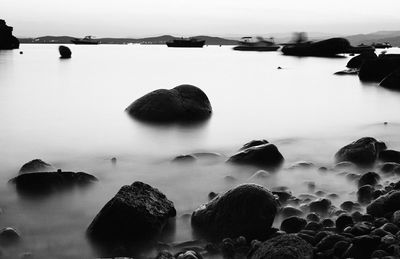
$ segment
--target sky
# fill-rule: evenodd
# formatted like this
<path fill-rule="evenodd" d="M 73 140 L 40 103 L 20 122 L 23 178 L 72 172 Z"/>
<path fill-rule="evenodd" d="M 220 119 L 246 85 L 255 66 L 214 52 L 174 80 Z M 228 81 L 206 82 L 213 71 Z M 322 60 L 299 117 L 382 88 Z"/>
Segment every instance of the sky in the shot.
<path fill-rule="evenodd" d="M 255 34 L 286 33 L 297 31 L 314 32 L 343 35 L 372 32 L 382 30 L 400 30 L 400 0 L 277 0 L 273 1 L 267 0 L 0 0 L 0 18 L 6 20 L 7 24 L 14 27 L 14 35 L 18 37 L 34 37 L 48 35 L 64 35 L 77 36 L 94 35 L 98 37 L 133 37 L 154 36 L 168 34 L 179 36 L 212 35 L 217 36 L 235 36 Z"/>

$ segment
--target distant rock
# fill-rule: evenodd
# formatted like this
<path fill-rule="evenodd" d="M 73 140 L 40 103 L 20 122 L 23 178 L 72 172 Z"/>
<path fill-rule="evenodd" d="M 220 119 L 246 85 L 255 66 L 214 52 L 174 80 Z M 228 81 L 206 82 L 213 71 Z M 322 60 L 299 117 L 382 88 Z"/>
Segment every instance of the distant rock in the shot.
<path fill-rule="evenodd" d="M 265 144 L 256 145 L 257 143 L 253 141 L 251 145 L 248 143 L 237 153 L 232 156 L 228 159 L 228 162 L 239 164 L 252 165 L 269 169 L 273 170 L 279 168 L 282 164 L 284 160 L 282 155 L 274 144 L 267 143 Z M 250 146 L 246 148 L 246 146 Z"/>
<path fill-rule="evenodd" d="M 368 51 L 361 53 L 361 54 L 354 57 L 347 63 L 346 67 L 347 67 L 351 69 L 359 69 L 361 66 L 365 61 L 365 60 L 376 59 L 378 58 L 374 51 Z"/>
<path fill-rule="evenodd" d="M 19 47 L 19 40 L 15 37 L 12 34 L 13 28 L 9 26 L 7 26 L 5 21 L 1 19 L 0 20 L 0 50 L 18 49 Z"/>
<path fill-rule="evenodd" d="M 212 110 L 209 100 L 205 93 L 200 89 L 191 85 L 181 85 L 169 90 L 163 89 L 156 90 L 147 94 L 133 102 L 126 110 L 131 116 L 141 120 L 153 122 L 162 122 L 166 123 L 171 122 L 191 122 L 205 120 L 211 116 Z"/>
<path fill-rule="evenodd" d="M 26 163 L 20 168 L 19 172 L 20 174 L 38 172 L 44 172 L 54 170 L 54 168 L 49 164 L 40 159 L 35 159 L 31 161 Z"/>
<path fill-rule="evenodd" d="M 33 173 L 21 174 L 14 178 L 10 180 L 10 183 L 15 184 L 18 193 L 24 195 L 38 195 L 47 194 L 55 192 L 76 186 L 82 186 L 90 184 L 97 181 L 97 178 L 89 174 L 82 172 L 64 172 L 59 170 L 56 172 L 39 172 Z"/>
<path fill-rule="evenodd" d="M 262 186 L 254 184 L 242 184 L 216 197 L 208 203 L 195 210 L 192 215 L 192 226 L 200 233 L 212 238 L 219 238 L 230 237 L 235 238 L 241 236 L 245 236 L 248 240 L 257 239 L 261 240 L 265 239 L 268 231 L 271 227 L 279 207 L 279 203 L 273 194 Z"/>
<path fill-rule="evenodd" d="M 400 55 L 391 54 L 393 55 L 385 55 L 381 56 L 377 59 L 370 59 L 365 61 L 360 68 L 359 74 L 358 74 L 361 81 L 380 82 L 386 77 L 395 71 L 400 68 Z M 389 85 L 388 83 L 384 83 L 384 85 Z"/>
<path fill-rule="evenodd" d="M 380 83 L 379 85 L 382 87 L 393 90 L 400 90 L 400 69 L 397 70 L 395 71 L 386 76 Z M 400 66 L 398 67 L 400 68 Z"/>
<path fill-rule="evenodd" d="M 71 50 L 67 47 L 62 45 L 60 46 L 59 47 L 60 58 L 66 59 L 71 58 L 72 51 L 71 53 Z"/>
<path fill-rule="evenodd" d="M 374 164 L 380 152 L 386 149 L 386 146 L 384 142 L 380 142 L 373 138 L 369 137 L 364 137 L 346 146 L 341 148 L 335 155 L 337 162 L 349 161 L 359 166 L 370 166 Z"/>
<path fill-rule="evenodd" d="M 339 54 L 346 53 L 348 52 L 351 46 L 348 40 L 343 38 L 333 38 L 329 39 L 316 42 L 308 43 L 301 43 L 293 45 L 289 45 L 282 48 L 283 55 L 304 56 L 308 56 L 329 57 L 333 57 Z"/>
<path fill-rule="evenodd" d="M 125 244 L 130 242 L 150 240 L 161 233 L 169 218 L 176 216 L 176 211 L 173 202 L 169 200 L 163 193 L 147 184 L 140 182 L 135 182 L 131 185 L 123 186 L 118 192 L 101 210 L 94 219 L 88 228 L 87 233 L 92 241 L 109 242 L 117 244 Z"/>
<path fill-rule="evenodd" d="M 303 239 L 294 234 L 284 234 L 268 240 L 263 243 L 255 250 L 250 259 L 313 259 L 313 247 Z"/>

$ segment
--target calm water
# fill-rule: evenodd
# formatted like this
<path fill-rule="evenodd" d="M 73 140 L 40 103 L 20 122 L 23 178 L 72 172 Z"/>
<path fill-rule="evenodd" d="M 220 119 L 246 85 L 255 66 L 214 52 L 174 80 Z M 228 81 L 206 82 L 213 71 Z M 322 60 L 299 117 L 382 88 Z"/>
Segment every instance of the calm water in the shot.
<path fill-rule="evenodd" d="M 333 76 L 334 72 L 344 69 L 349 58 L 299 58 L 283 56 L 278 52 L 264 53 L 235 52 L 229 47 L 208 46 L 202 49 L 173 49 L 162 46 L 117 45 L 70 46 L 73 54 L 71 60 L 59 60 L 57 45 L 22 45 L 23 56 L 18 51 L 0 51 L 0 208 L 4 209 L 0 217 L 0 227 L 13 226 L 20 232 L 24 240 L 22 247 L 5 252 L 10 259 L 23 252 L 31 252 L 39 258 L 93 258 L 93 252 L 84 237 L 85 229 L 103 205 L 125 184 L 138 180 L 144 181 L 160 189 L 174 202 L 178 212 L 176 231 L 166 242 L 191 240 L 192 236 L 188 221 L 180 216 L 190 213 L 202 203 L 206 202 L 209 191 L 221 192 L 247 180 L 257 169 L 227 166 L 222 162 L 248 140 L 263 138 L 276 144 L 286 158 L 285 169 L 298 160 L 310 161 L 318 165 L 333 166 L 333 154 L 342 146 L 360 137 L 373 136 L 386 142 L 390 148 L 400 149 L 400 94 L 380 88 L 373 84 L 362 84 L 356 76 Z M 150 91 L 160 88 L 171 88 L 180 84 L 192 84 L 201 88 L 208 95 L 214 110 L 212 118 L 204 124 L 191 127 L 157 127 L 140 123 L 129 118 L 123 111 L 131 102 Z M 73 191 L 39 200 L 27 200 L 19 197 L 7 181 L 16 175 L 21 165 L 35 158 L 40 158 L 63 170 L 85 171 L 98 177 L 100 182 L 88 189 Z M 341 198 L 333 202 L 337 204 L 348 198 L 354 199 L 355 185 L 340 177 L 329 175 L 320 175 L 312 170 L 308 172 L 284 170 L 261 183 L 269 187 L 286 185 L 296 194 L 308 191 L 303 181 L 312 180 L 317 183 L 317 189 L 339 194 Z M 216 152 L 222 155 L 220 159 L 203 159 L 192 165 L 178 165 L 168 162 L 177 155 L 195 152 Z M 229 175 L 238 178 L 237 182 L 226 181 L 224 177 Z M 119 158 L 116 167 L 109 162 L 112 157 Z M 397 48 L 389 51 L 400 53 Z"/>

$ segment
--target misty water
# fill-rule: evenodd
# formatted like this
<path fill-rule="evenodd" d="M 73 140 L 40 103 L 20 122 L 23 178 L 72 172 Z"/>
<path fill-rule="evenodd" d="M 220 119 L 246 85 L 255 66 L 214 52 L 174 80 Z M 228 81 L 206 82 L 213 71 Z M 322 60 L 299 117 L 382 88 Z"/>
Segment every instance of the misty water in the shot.
<path fill-rule="evenodd" d="M 331 200 L 336 206 L 348 199 L 355 200 L 355 183 L 335 174 L 322 174 L 315 170 L 286 170 L 297 161 L 309 161 L 319 166 L 334 167 L 334 153 L 341 147 L 361 137 L 371 136 L 383 141 L 392 149 L 400 149 L 400 95 L 371 84 L 362 84 L 356 76 L 334 76 L 334 72 L 344 69 L 349 58 L 300 58 L 284 56 L 279 52 L 236 52 L 229 47 L 209 46 L 199 49 L 176 49 L 163 46 L 123 45 L 71 46 L 72 58 L 68 60 L 59 60 L 58 45 L 26 45 L 15 51 L 0 51 L 0 209 L 0 227 L 15 227 L 24 239 L 22 245 L 4 252 L 7 259 L 29 251 L 39 258 L 92 258 L 96 254 L 85 238 L 86 228 L 104 204 L 114 196 L 121 186 L 137 181 L 143 181 L 161 190 L 175 205 L 177 212 L 175 231 L 161 240 L 168 243 L 194 240 L 188 215 L 201 204 L 207 202 L 209 191 L 222 192 L 243 182 L 255 182 L 268 187 L 287 186 L 295 195 L 307 192 L 306 181 L 315 181 L 317 190 L 338 194 L 340 198 Z M 208 95 L 214 111 L 211 119 L 202 124 L 190 126 L 160 126 L 144 124 L 130 118 L 124 111 L 129 104 L 146 93 L 159 88 L 172 88 L 181 84 L 191 84 L 199 87 Z M 15 177 L 23 164 L 37 157 L 63 170 L 83 171 L 99 177 L 99 182 L 88 188 L 73 190 L 38 199 L 20 197 L 8 180 Z M 227 165 L 224 161 L 245 143 L 254 139 L 266 139 L 277 146 L 285 158 L 283 169 L 265 179 L 251 179 L 257 168 Z M 180 164 L 170 162 L 176 155 L 207 152 L 219 153 L 219 157 L 203 156 L 196 163 Z M 113 157 L 118 159 L 114 166 L 109 159 Z M 390 49 L 391 53 L 400 53 L 399 49 Z M 278 217 L 274 225 L 280 226 Z"/>

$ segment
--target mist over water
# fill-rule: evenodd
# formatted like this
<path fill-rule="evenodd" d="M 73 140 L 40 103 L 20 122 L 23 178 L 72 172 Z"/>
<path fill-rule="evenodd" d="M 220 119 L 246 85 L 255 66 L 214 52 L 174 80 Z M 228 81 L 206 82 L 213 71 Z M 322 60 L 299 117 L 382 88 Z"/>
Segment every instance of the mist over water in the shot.
<path fill-rule="evenodd" d="M 72 56 L 71 60 L 59 60 L 57 45 L 21 45 L 22 55 L 17 51 L 0 51 L 0 208 L 4 209 L 0 217 L 0 227 L 13 226 L 22 234 L 24 241 L 14 254 L 29 251 L 41 258 L 92 258 L 94 253 L 85 238 L 86 228 L 105 203 L 114 196 L 121 186 L 137 181 L 143 181 L 161 190 L 174 203 L 178 213 L 175 232 L 164 238 L 166 242 L 188 241 L 193 238 L 189 220 L 185 216 L 207 200 L 209 191 L 222 192 L 243 182 L 255 182 L 268 187 L 287 186 L 295 195 L 307 192 L 306 181 L 315 181 L 318 190 L 339 194 L 340 198 L 332 201 L 336 205 L 349 198 L 354 199 L 354 184 L 336 175 L 319 173 L 315 170 L 286 169 L 296 161 L 308 161 L 320 166 L 333 167 L 335 153 L 339 148 L 360 137 L 371 136 L 383 141 L 392 149 L 400 149 L 400 138 L 398 134 L 400 127 L 400 94 L 371 85 L 362 84 L 356 76 L 334 76 L 334 72 L 344 69 L 349 57 L 329 59 L 308 57 L 302 58 L 284 56 L 279 52 L 261 53 L 235 52 L 229 47 L 208 46 L 202 49 L 174 49 L 162 46 L 117 45 L 71 46 Z M 133 120 L 123 111 L 129 104 L 146 93 L 159 88 L 172 88 L 181 84 L 191 84 L 199 87 L 208 95 L 214 111 L 210 120 L 194 126 L 155 126 Z M 39 158 L 63 170 L 82 171 L 95 175 L 100 181 L 91 187 L 53 195 L 43 199 L 27 199 L 18 195 L 7 181 L 16 176 L 21 165 L 35 158 Z M 277 146 L 285 158 L 284 169 L 264 179 L 249 179 L 258 169 L 228 165 L 223 162 L 245 143 L 254 139 L 266 139 Z M 196 152 L 215 152 L 222 155 L 218 158 L 202 158 L 192 164 L 170 163 L 174 156 Z M 117 158 L 116 166 L 109 161 L 113 157 Z M 228 180 L 225 176 L 233 176 L 236 180 Z M 399 49 L 393 49 L 389 52 L 400 53 Z"/>

